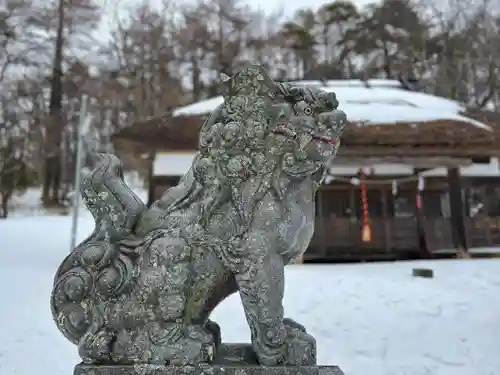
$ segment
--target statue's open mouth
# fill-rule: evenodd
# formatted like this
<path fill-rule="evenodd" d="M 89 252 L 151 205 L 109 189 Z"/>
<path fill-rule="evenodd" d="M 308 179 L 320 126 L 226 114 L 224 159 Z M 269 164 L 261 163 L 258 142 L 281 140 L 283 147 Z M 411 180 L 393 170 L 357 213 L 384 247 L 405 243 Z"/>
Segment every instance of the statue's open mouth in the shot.
<path fill-rule="evenodd" d="M 323 137 L 321 137 L 313 135 L 312 137 L 314 141 L 325 143 L 332 145 L 334 145 L 338 142 L 335 140 Z"/>

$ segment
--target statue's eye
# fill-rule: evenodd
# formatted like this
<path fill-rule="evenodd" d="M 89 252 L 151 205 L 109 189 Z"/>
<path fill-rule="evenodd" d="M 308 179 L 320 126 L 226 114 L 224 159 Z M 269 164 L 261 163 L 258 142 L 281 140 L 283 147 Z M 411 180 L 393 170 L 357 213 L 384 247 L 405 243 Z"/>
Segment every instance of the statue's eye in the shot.
<path fill-rule="evenodd" d="M 310 115 L 312 114 L 312 110 L 311 107 L 306 107 L 304 110 L 304 114 L 309 116 Z"/>

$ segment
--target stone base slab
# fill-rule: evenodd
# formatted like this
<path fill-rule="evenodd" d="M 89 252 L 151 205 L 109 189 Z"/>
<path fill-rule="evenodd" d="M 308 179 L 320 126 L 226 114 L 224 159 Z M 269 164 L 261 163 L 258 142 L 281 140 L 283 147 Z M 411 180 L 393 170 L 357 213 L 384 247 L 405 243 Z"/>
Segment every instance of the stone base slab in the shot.
<path fill-rule="evenodd" d="M 262 366 L 258 364 L 255 354 L 250 344 L 222 344 L 217 348 L 214 360 L 212 364 L 207 364 L 179 366 L 170 366 L 155 364 L 106 365 L 79 364 L 75 367 L 74 375 L 344 375 L 338 366 L 320 366 L 316 365 L 302 366 Z"/>
<path fill-rule="evenodd" d="M 127 365 L 92 365 L 80 364 L 75 367 L 74 375 L 344 375 L 338 366 L 273 366 L 273 367 L 254 365 L 232 365 L 208 365 L 186 366 L 168 366 L 147 364 Z"/>

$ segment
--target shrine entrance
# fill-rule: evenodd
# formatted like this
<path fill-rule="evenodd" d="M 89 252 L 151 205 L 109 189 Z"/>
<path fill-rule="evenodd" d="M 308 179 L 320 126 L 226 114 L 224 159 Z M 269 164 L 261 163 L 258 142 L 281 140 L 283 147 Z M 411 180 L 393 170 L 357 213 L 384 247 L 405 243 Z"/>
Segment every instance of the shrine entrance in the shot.
<path fill-rule="evenodd" d="M 321 187 L 317 195 L 316 204 L 317 215 L 315 234 L 304 259 L 312 260 L 322 258 L 340 260 L 402 259 L 418 257 L 421 249 L 416 202 L 417 188 L 405 187 L 395 193 L 390 185 L 366 186 L 366 213 L 363 208 L 362 189 L 358 186 L 338 183 Z M 368 214 L 371 239 L 363 235 L 363 230 L 366 223 L 366 214 Z"/>

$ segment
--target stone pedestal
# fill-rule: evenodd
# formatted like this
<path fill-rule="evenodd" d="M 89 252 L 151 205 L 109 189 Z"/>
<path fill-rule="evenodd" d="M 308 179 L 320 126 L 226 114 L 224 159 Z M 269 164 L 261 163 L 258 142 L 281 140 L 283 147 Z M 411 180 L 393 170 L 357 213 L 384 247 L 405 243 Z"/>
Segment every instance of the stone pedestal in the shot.
<path fill-rule="evenodd" d="M 192 366 L 169 366 L 149 364 L 123 365 L 94 365 L 80 364 L 75 367 L 74 375 L 345 375 L 338 366 L 320 366 L 316 365 L 304 366 L 262 366 L 257 364 L 257 360 L 251 346 L 247 344 L 222 344 L 218 349 L 213 364 L 207 365 L 207 364 Z"/>
<path fill-rule="evenodd" d="M 238 366 L 236 365 L 209 365 L 187 366 L 167 366 L 146 364 L 115 366 L 99 365 L 90 365 L 80 364 L 75 367 L 74 375 L 345 375 L 338 366 L 275 366 L 271 367 L 255 365 Z"/>

